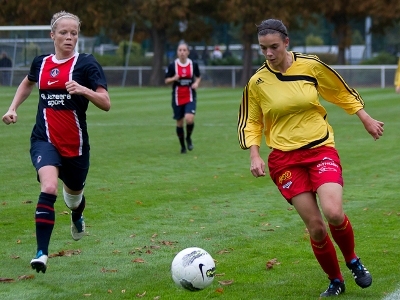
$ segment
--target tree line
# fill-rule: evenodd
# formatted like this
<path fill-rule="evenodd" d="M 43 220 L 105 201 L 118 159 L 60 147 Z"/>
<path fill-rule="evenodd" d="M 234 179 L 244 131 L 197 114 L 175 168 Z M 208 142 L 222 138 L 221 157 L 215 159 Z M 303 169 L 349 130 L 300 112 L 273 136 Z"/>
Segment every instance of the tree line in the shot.
<path fill-rule="evenodd" d="M 152 62 L 151 84 L 155 86 L 160 85 L 163 81 L 163 61 L 166 43 L 173 44 L 183 39 L 189 43 L 200 42 L 209 43 L 212 35 L 213 28 L 211 20 L 217 24 L 231 24 L 239 29 L 239 39 L 243 47 L 243 69 L 241 83 L 245 84 L 252 73 L 252 54 L 251 45 L 257 42 L 256 29 L 255 25 L 268 18 L 274 18 L 282 20 L 289 30 L 302 28 L 316 22 L 317 16 L 322 16 L 333 25 L 333 33 L 338 42 L 338 64 L 345 64 L 345 49 L 351 45 L 351 39 L 352 29 L 350 25 L 351 21 L 360 20 L 370 17 L 372 21 L 371 32 L 381 32 L 400 21 L 400 0 L 338 0 L 332 1 L 310 0 L 156 0 L 101 0 L 83 1 L 79 0 L 59 1 L 51 0 L 47 1 L 37 0 L 0 0 L 0 25 L 41 25 L 49 23 L 52 15 L 62 9 L 75 14 L 81 18 L 82 24 L 81 28 L 85 35 L 96 35 L 101 32 L 108 37 L 115 43 L 128 39 L 132 28 L 135 23 L 134 41 L 141 42 L 147 39 L 151 39 L 154 55 Z"/>

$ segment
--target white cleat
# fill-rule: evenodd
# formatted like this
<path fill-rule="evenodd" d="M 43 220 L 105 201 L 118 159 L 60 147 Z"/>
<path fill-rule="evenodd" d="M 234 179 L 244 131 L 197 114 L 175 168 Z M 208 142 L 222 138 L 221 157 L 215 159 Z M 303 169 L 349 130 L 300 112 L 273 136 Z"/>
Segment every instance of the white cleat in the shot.
<path fill-rule="evenodd" d="M 83 215 L 81 217 L 78 221 L 74 222 L 72 220 L 72 213 L 71 215 L 71 232 L 72 238 L 76 241 L 80 240 L 85 234 L 85 224 L 84 220 Z"/>
<path fill-rule="evenodd" d="M 40 272 L 45 273 L 47 268 L 47 264 L 48 256 L 43 254 L 41 250 L 39 250 L 35 258 L 31 260 L 30 264 L 31 264 L 32 269 L 36 270 L 37 274 L 38 273 Z"/>

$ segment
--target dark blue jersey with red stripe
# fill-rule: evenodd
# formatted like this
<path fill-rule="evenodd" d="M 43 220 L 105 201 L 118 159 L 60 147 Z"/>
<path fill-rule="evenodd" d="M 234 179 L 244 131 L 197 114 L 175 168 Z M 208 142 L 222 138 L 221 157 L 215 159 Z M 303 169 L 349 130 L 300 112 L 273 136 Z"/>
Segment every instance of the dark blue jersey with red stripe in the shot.
<path fill-rule="evenodd" d="M 39 99 L 38 108 L 35 125 L 32 132 L 31 139 L 36 139 L 51 142 L 59 152 L 61 156 L 68 157 L 74 157 L 82 155 L 82 151 L 89 150 L 89 140 L 86 121 L 86 113 L 88 106 L 89 100 L 80 95 L 72 95 L 67 92 L 65 85 L 66 81 L 74 80 L 79 84 L 95 91 L 100 86 L 107 89 L 106 79 L 102 68 L 91 54 L 83 54 L 77 53 L 72 57 L 65 60 L 57 60 L 54 54 L 42 55 L 35 58 L 32 63 L 28 76 L 28 80 L 37 83 L 39 90 Z"/>
<path fill-rule="evenodd" d="M 191 59 L 187 59 L 186 63 L 182 64 L 177 58 L 173 63 L 170 64 L 166 70 L 165 78 L 173 77 L 175 74 L 179 74 L 179 81 L 174 81 L 172 88 L 173 89 L 172 93 L 173 101 L 178 106 L 183 105 L 187 103 L 192 102 L 196 99 L 196 90 L 192 89 L 191 86 L 194 82 L 195 77 L 200 77 L 200 71 L 197 63 L 192 61 Z"/>

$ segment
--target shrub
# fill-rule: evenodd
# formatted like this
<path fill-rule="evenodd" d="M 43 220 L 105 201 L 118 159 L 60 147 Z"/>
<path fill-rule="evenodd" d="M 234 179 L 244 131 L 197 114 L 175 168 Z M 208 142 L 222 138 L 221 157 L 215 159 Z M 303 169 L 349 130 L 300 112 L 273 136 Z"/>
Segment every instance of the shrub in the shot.
<path fill-rule="evenodd" d="M 397 62 L 397 57 L 387 52 L 381 52 L 369 59 L 366 59 L 361 62 L 362 65 L 373 65 L 392 64 L 396 64 Z"/>

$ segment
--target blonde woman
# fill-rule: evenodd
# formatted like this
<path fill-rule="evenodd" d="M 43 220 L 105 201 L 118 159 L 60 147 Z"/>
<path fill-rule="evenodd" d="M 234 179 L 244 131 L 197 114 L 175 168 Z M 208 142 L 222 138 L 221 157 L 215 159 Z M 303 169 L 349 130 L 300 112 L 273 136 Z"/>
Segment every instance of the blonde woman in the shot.
<path fill-rule="evenodd" d="M 71 233 L 74 240 L 80 240 L 85 235 L 85 224 L 83 216 L 83 211 L 85 207 L 84 187 L 89 168 L 89 140 L 86 121 L 86 111 L 90 102 L 101 110 L 108 111 L 110 108 L 110 99 L 107 89 L 107 85 L 103 70 L 92 55 L 79 53 L 75 51 L 80 29 L 80 19 L 76 15 L 63 11 L 53 14 L 50 27 L 50 36 L 54 43 L 55 53 L 37 56 L 33 61 L 29 73 L 22 81 L 18 87 L 9 109 L 2 119 L 5 124 L 17 123 L 17 109 L 28 97 L 36 84 L 39 91 L 39 100 L 36 121 L 32 131 L 30 153 L 32 162 L 37 172 L 37 178 L 40 183 L 40 193 L 35 212 L 36 237 L 37 243 L 36 255 L 31 261 L 31 267 L 38 272 L 46 272 L 49 249 L 49 244 L 55 221 L 54 204 L 57 198 L 58 184 L 58 178 L 63 182 L 63 197 L 66 204 L 71 211 Z"/>

